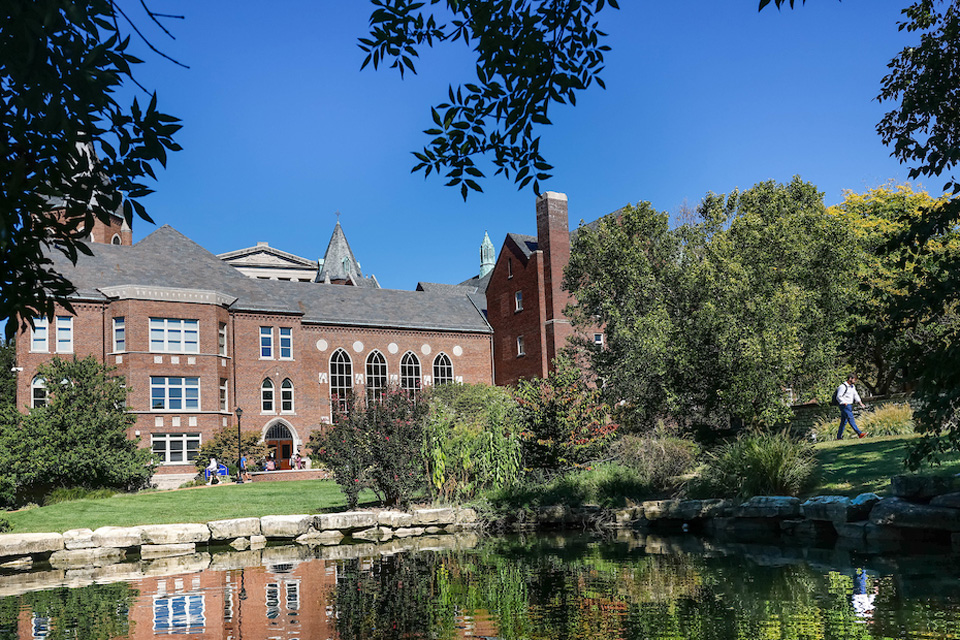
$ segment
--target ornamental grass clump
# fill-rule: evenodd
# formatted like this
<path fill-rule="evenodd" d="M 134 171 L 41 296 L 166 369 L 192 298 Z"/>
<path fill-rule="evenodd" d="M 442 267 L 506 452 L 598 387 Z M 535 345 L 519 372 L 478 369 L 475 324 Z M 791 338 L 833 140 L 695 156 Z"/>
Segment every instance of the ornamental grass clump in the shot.
<path fill-rule="evenodd" d="M 690 486 L 690 493 L 696 497 L 735 498 L 743 499 L 763 495 L 797 496 L 810 487 L 815 480 L 818 469 L 812 444 L 790 438 L 786 432 L 772 433 L 752 431 L 745 433 L 707 453 L 705 465 L 700 475 Z"/>
<path fill-rule="evenodd" d="M 611 448 L 611 455 L 622 464 L 636 471 L 653 492 L 660 494 L 671 494 L 679 485 L 683 476 L 693 470 L 696 464 L 699 448 L 694 441 L 669 433 L 664 427 L 659 427 L 653 431 L 640 435 L 624 435 Z"/>
<path fill-rule="evenodd" d="M 908 402 L 884 404 L 872 410 L 862 412 L 856 419 L 859 428 L 870 436 L 907 435 L 914 433 L 914 422 L 913 411 Z M 817 421 L 814 426 L 817 441 L 826 441 L 835 440 L 840 417 L 831 414 L 831 417 L 825 417 Z"/>

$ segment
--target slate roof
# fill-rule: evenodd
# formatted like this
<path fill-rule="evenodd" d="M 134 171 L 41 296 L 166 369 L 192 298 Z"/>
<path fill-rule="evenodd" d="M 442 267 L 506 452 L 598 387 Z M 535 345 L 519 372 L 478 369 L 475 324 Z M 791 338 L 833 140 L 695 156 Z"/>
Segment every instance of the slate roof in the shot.
<path fill-rule="evenodd" d="M 435 292 L 394 290 L 313 283 L 251 279 L 166 224 L 133 246 L 91 244 L 92 256 L 81 255 L 75 267 L 57 251 L 49 253 L 56 266 L 79 290 L 73 297 L 107 299 L 100 289 L 125 285 L 176 288 L 217 292 L 237 299 L 229 308 L 237 311 L 288 313 L 301 316 L 304 323 L 309 323 L 491 333 L 491 327 L 468 297 Z"/>
<path fill-rule="evenodd" d="M 274 256 L 295 265 L 307 268 L 318 269 L 319 265 L 317 261 L 310 260 L 272 247 L 264 243 L 253 247 L 249 247 L 220 254 L 217 257 L 228 262 L 241 258 L 256 256 Z M 244 262 L 239 266 L 258 266 L 256 262 Z M 275 267 L 279 266 L 277 263 L 269 262 L 264 266 Z"/>
<path fill-rule="evenodd" d="M 326 251 L 320 271 L 317 276 L 316 281 L 321 282 L 344 280 L 352 282 L 355 286 L 364 287 L 380 287 L 375 278 L 368 278 L 363 276 L 360 265 L 353 254 L 338 219 Z"/>

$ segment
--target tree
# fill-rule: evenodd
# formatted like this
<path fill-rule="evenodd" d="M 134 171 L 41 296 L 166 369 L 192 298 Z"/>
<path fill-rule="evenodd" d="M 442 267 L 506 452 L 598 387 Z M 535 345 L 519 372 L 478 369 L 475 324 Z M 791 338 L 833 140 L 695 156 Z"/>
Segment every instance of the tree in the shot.
<path fill-rule="evenodd" d="M 0 474 L 14 485 L 19 500 L 41 496 L 59 487 L 110 488 L 124 490 L 137 490 L 147 485 L 153 472 L 152 453 L 127 437 L 127 432 L 135 424 L 136 416 L 126 411 L 127 390 L 123 378 L 112 375 L 112 369 L 90 357 L 68 360 L 55 358 L 38 368 L 38 374 L 46 383 L 48 398 L 45 406 L 34 408 L 26 416 L 13 409 L 3 411 L 0 427 Z"/>
<path fill-rule="evenodd" d="M 16 348 L 14 340 L 10 339 L 0 339 L 0 407 L 7 406 L 14 406 L 16 401 L 16 392 L 17 378 L 15 369 L 16 365 Z"/>
<path fill-rule="evenodd" d="M 155 165 L 165 166 L 168 151 L 180 150 L 172 137 L 180 127 L 177 119 L 158 111 L 156 93 L 143 105 L 135 96 L 129 104 L 119 103 L 116 94 L 137 84 L 131 68 L 140 61 L 129 52 L 130 39 L 125 30 L 142 33 L 119 4 L 111 0 L 9 0 L 0 16 L 0 265 L 0 318 L 19 318 L 22 325 L 35 316 L 52 316 L 55 301 L 70 309 L 67 297 L 75 288 L 53 268 L 50 252 L 57 249 L 73 262 L 90 251 L 84 243 L 96 218 L 105 221 L 118 210 L 130 224 L 134 214 L 150 222 L 140 199 L 153 191 L 142 182 L 145 177 L 155 178 Z M 160 19 L 172 17 L 146 10 L 146 18 L 160 26 Z M 7 322 L 7 338 L 17 331 L 17 323 Z"/>
<path fill-rule="evenodd" d="M 539 194 L 539 182 L 550 177 L 548 164 L 539 152 L 540 137 L 533 134 L 537 125 L 550 125 L 549 109 L 552 104 L 576 104 L 576 94 L 595 82 L 602 88 L 603 55 L 607 50 L 596 16 L 607 6 L 618 8 L 617 0 L 519 0 L 467 2 L 456 0 L 374 0 L 369 37 L 360 38 L 360 45 L 367 55 L 362 65 L 388 65 L 401 73 L 416 73 L 414 61 L 419 55 L 420 47 L 460 41 L 476 53 L 476 80 L 448 88 L 448 101 L 430 109 L 434 127 L 423 132 L 433 139 L 419 152 L 414 152 L 417 162 L 412 171 L 444 173 L 448 186 L 459 186 L 464 200 L 470 190 L 482 191 L 477 181 L 486 175 L 475 163 L 475 158 L 491 155 L 497 173 L 513 179 L 520 189 L 532 182 L 534 190 Z"/>
<path fill-rule="evenodd" d="M 212 439 L 203 443 L 195 460 L 196 469 L 201 473 L 209 463 L 211 457 L 215 457 L 219 463 L 226 465 L 235 472 L 238 459 L 237 448 L 237 427 L 224 427 L 217 431 Z M 266 458 L 269 452 L 266 443 L 262 442 L 259 433 L 254 430 L 240 433 L 240 442 L 243 454 L 247 457 L 247 469 L 258 461 Z"/>
<path fill-rule="evenodd" d="M 619 404 L 625 420 L 634 428 L 653 427 L 657 418 L 669 417 L 685 426 L 722 426 L 733 416 L 758 425 L 775 425 L 789 416 L 787 389 L 813 396 L 825 392 L 837 364 L 838 346 L 854 281 L 841 276 L 853 246 L 853 234 L 826 211 L 816 187 L 797 178 L 787 185 L 766 182 L 728 196 L 708 194 L 699 207 L 701 222 L 669 229 L 667 214 L 654 212 L 647 203 L 624 209 L 592 229 L 583 227 L 577 234 L 564 282 L 577 301 L 568 311 L 576 326 L 604 325 L 607 344 L 590 347 L 589 355 L 610 404 Z"/>

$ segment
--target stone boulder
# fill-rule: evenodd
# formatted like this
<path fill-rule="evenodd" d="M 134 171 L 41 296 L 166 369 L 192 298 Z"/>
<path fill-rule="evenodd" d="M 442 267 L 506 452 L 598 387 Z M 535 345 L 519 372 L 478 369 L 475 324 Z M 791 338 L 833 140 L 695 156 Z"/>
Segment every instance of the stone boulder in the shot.
<path fill-rule="evenodd" d="M 393 537 L 393 532 L 391 529 L 383 527 L 374 527 L 364 530 L 354 531 L 351 535 L 352 538 L 366 541 L 378 542 L 379 541 L 387 541 Z"/>
<path fill-rule="evenodd" d="M 382 511 L 377 514 L 377 521 L 380 526 L 393 528 L 408 527 L 413 523 L 413 515 L 408 513 L 397 511 Z"/>
<path fill-rule="evenodd" d="M 930 505 L 933 506 L 943 507 L 955 509 L 960 509 L 960 492 L 955 492 L 936 496 L 930 501 Z"/>
<path fill-rule="evenodd" d="M 128 548 L 133 547 L 139 547 L 142 543 L 140 527 L 120 527 L 106 526 L 99 528 L 93 532 L 93 542 L 98 547 Z"/>
<path fill-rule="evenodd" d="M 369 511 L 357 511 L 353 512 L 349 512 L 315 515 L 313 525 L 316 530 L 334 530 L 347 531 L 359 529 L 367 529 L 379 525 L 377 514 Z"/>
<path fill-rule="evenodd" d="M 52 567 L 56 569 L 69 569 L 85 567 L 101 567 L 120 562 L 124 558 L 125 552 L 122 548 L 83 548 L 57 551 L 52 554 L 49 561 Z"/>
<path fill-rule="evenodd" d="M 184 524 L 146 525 L 140 527 L 142 544 L 147 545 L 172 545 L 205 542 L 209 541 L 211 534 L 207 524 L 187 523 Z"/>
<path fill-rule="evenodd" d="M 891 496 L 913 501 L 926 501 L 937 496 L 960 491 L 960 477 L 953 475 L 941 474 L 937 475 L 899 475 L 891 478 Z"/>
<path fill-rule="evenodd" d="M 251 550 L 262 549 L 266 546 L 267 542 L 266 536 L 261 535 L 256 536 L 251 536 L 249 541 Z"/>
<path fill-rule="evenodd" d="M 243 537 L 248 537 L 261 534 L 261 527 L 260 518 L 253 517 L 249 518 L 241 518 L 221 520 L 206 523 L 210 531 L 210 539 L 218 541 L 223 540 L 230 540 Z"/>
<path fill-rule="evenodd" d="M 278 516 L 263 516 L 260 520 L 261 535 L 267 538 L 288 538 L 293 539 L 308 532 L 313 524 L 314 520 L 314 516 L 308 515 L 282 515 Z M 253 542 L 253 536 L 250 541 Z"/>
<path fill-rule="evenodd" d="M 93 539 L 93 531 L 90 529 L 73 529 L 63 533 L 64 545 L 64 549 L 71 550 L 93 548 L 97 546 Z"/>
<path fill-rule="evenodd" d="M 453 524 L 456 520 L 456 514 L 454 509 L 448 508 L 436 508 L 432 509 L 421 509 L 413 511 L 414 523 L 416 526 L 437 525 L 442 525 Z"/>
<path fill-rule="evenodd" d="M 853 499 L 842 496 L 819 496 L 811 498 L 801 505 L 801 513 L 806 519 L 839 523 L 862 521 L 867 519 L 873 507 L 880 499 L 875 493 L 864 493 Z"/>
<path fill-rule="evenodd" d="M 246 550 L 250 548 L 250 539 L 241 537 L 233 540 L 229 543 L 229 546 L 236 550 L 241 551 Z"/>
<path fill-rule="evenodd" d="M 422 536 L 425 530 L 421 527 L 414 527 L 410 528 L 401 528 L 394 531 L 393 535 L 398 538 L 402 538 L 414 536 Z"/>
<path fill-rule="evenodd" d="M 339 544 L 344 537 L 343 533 L 337 530 L 326 530 L 324 531 L 314 531 L 303 535 L 296 538 L 296 542 L 300 544 L 311 545 L 321 545 L 326 546 Z"/>
<path fill-rule="evenodd" d="M 174 543 L 172 544 L 146 544 L 141 547 L 140 551 L 140 555 L 143 560 L 150 560 L 158 558 L 163 558 L 188 555 L 196 553 L 196 547 L 195 543 Z"/>
<path fill-rule="evenodd" d="M 456 511 L 455 518 L 455 524 L 462 525 L 468 525 L 476 523 L 478 519 L 478 514 L 474 509 L 468 508 L 461 508 Z"/>
<path fill-rule="evenodd" d="M 17 534 L 0 534 L 0 557 L 8 557 L 50 553 L 64 549 L 64 540 L 62 535 L 58 533 L 29 533 Z"/>
<path fill-rule="evenodd" d="M 797 497 L 781 496 L 755 496 L 734 509 L 734 516 L 738 518 L 796 518 L 800 516 L 800 501 Z"/>
<path fill-rule="evenodd" d="M 881 499 L 870 512 L 870 522 L 877 525 L 916 529 L 940 530 L 953 532 L 960 531 L 960 510 L 944 507 L 933 506 L 914 503 L 897 498 Z"/>

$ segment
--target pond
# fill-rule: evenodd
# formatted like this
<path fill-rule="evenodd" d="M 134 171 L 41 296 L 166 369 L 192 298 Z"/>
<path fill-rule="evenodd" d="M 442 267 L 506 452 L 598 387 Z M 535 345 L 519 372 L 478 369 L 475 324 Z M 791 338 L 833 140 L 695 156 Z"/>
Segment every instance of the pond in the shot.
<path fill-rule="evenodd" d="M 269 547 L 263 551 L 202 554 L 150 562 L 129 562 L 96 570 L 48 571 L 0 575 L 0 638 L 143 639 L 168 636 L 222 640 L 263 639 L 308 640 L 494 638 L 503 639 L 743 639 L 960 638 L 960 561 L 947 550 L 926 549 L 924 554 L 868 555 L 836 547 L 823 549 L 749 545 L 724 546 L 692 537 L 663 538 L 624 532 L 604 535 L 449 536 L 391 547 L 388 555 L 375 554 L 373 545 L 334 547 Z"/>

